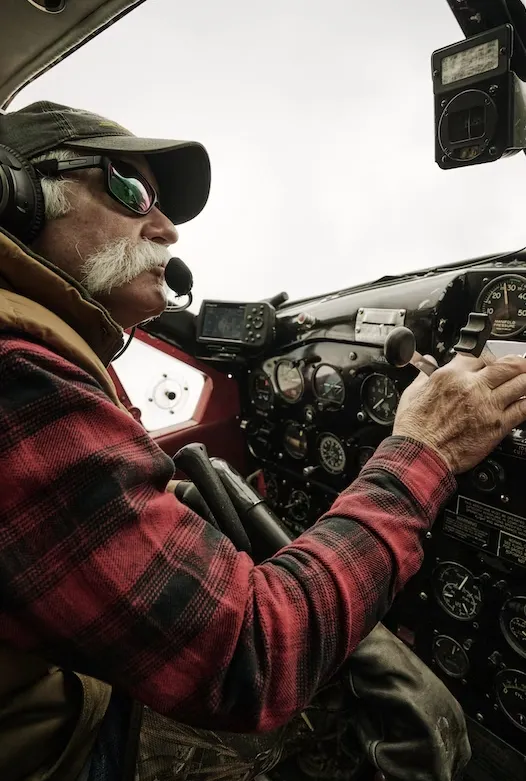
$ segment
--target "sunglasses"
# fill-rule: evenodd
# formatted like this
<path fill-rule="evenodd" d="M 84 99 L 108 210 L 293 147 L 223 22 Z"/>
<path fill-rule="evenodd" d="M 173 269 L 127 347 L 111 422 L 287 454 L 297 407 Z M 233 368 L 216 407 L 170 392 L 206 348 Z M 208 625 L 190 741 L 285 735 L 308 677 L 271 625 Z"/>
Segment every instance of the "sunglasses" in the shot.
<path fill-rule="evenodd" d="M 112 198 L 127 209 L 135 214 L 143 216 L 148 214 L 155 206 L 159 206 L 159 199 L 156 191 L 149 181 L 132 165 L 121 161 L 114 163 L 109 157 L 97 155 L 63 161 L 64 160 L 51 159 L 40 162 L 34 166 L 37 173 L 43 176 L 60 176 L 73 171 L 94 168 L 101 168 L 104 173 L 106 191 Z"/>

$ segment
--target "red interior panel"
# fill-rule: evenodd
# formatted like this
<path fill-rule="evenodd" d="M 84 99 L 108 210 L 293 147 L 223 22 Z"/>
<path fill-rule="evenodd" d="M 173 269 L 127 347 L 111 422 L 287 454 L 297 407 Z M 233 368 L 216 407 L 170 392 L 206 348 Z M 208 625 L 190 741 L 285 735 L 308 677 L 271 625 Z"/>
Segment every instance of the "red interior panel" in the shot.
<path fill-rule="evenodd" d="M 158 433 L 152 432 L 152 436 L 163 450 L 172 457 L 183 445 L 193 442 L 201 442 L 206 446 L 209 455 L 224 458 L 243 474 L 246 474 L 246 461 L 244 439 L 240 426 L 240 404 L 238 387 L 235 380 L 190 356 L 173 346 L 142 331 L 137 331 L 135 337 L 158 350 L 181 361 L 205 374 L 207 378 L 200 401 L 195 411 L 193 420 L 178 425 Z M 140 420 L 140 411 L 133 408 L 125 390 L 114 371 L 110 368 L 110 373 L 115 383 L 121 402 Z"/>

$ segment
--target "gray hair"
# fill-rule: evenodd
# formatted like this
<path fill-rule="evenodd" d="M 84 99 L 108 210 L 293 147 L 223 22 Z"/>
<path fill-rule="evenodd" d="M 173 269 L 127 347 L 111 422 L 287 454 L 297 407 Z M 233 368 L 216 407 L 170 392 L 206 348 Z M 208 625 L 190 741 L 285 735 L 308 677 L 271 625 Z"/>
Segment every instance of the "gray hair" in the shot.
<path fill-rule="evenodd" d="M 45 206 L 45 216 L 46 220 L 53 220 L 67 215 L 71 210 L 71 204 L 68 196 L 71 189 L 77 184 L 76 180 L 65 178 L 58 176 L 43 176 L 41 180 Z M 64 161 L 74 158 L 81 158 L 83 155 L 73 150 L 64 148 L 61 148 L 41 154 L 30 161 L 34 164 L 49 159 L 56 159 L 60 161 Z"/>

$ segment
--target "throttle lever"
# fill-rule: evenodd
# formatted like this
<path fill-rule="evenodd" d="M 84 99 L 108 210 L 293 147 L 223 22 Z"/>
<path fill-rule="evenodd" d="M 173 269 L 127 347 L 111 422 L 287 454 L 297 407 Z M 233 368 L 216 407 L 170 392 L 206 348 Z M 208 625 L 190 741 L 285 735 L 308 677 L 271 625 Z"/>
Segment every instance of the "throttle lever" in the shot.
<path fill-rule="evenodd" d="M 411 363 L 416 368 L 428 376 L 432 374 L 438 367 L 424 356 L 416 350 L 416 341 L 414 333 L 408 328 L 404 326 L 396 326 L 387 336 L 384 343 L 384 354 L 386 359 L 389 364 L 398 368 L 402 368 Z"/>
<path fill-rule="evenodd" d="M 251 545 L 230 497 L 216 471 L 211 464 L 206 448 L 202 443 L 191 443 L 182 447 L 173 457 L 174 464 L 180 469 L 193 481 L 217 522 L 222 532 L 231 539 L 238 550 L 251 553 Z"/>
<path fill-rule="evenodd" d="M 458 341 L 454 348 L 455 352 L 470 355 L 474 357 L 481 357 L 488 362 L 493 362 L 495 358 L 494 354 L 486 347 L 486 343 L 491 333 L 492 326 L 491 321 L 488 315 L 484 313 L 470 312 L 467 324 L 460 331 L 460 336 Z"/>

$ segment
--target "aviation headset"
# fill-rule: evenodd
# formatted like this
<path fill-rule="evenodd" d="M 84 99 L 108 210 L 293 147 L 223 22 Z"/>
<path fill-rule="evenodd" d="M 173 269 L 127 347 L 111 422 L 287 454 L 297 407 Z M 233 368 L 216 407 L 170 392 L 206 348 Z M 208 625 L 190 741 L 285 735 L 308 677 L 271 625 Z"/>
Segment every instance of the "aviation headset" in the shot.
<path fill-rule="evenodd" d="M 33 165 L 14 150 L 4 145 L 0 145 L 0 227 L 6 230 L 26 245 L 34 240 L 44 225 L 45 211 L 44 197 L 39 177 Z"/>

